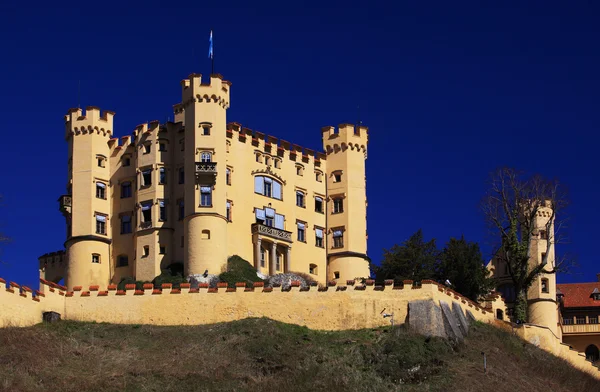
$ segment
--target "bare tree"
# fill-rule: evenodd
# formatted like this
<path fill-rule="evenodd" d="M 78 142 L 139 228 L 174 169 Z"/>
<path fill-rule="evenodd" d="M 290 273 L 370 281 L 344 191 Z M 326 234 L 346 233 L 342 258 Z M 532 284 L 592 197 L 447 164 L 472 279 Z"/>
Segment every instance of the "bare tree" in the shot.
<path fill-rule="evenodd" d="M 516 299 L 514 313 L 516 319 L 527 321 L 527 291 L 540 274 L 554 274 L 568 269 L 572 262 L 566 259 L 557 260 L 552 252 L 553 246 L 565 241 L 561 230 L 566 219 L 561 213 L 568 203 L 566 192 L 557 180 L 550 180 L 538 175 L 529 176 L 510 168 L 502 168 L 492 173 L 490 188 L 482 203 L 482 208 L 487 222 L 494 233 L 496 258 L 506 264 L 515 289 Z M 533 246 L 536 250 L 542 231 L 546 237 L 546 249 L 539 263 L 533 262 L 536 255 L 532 251 Z"/>

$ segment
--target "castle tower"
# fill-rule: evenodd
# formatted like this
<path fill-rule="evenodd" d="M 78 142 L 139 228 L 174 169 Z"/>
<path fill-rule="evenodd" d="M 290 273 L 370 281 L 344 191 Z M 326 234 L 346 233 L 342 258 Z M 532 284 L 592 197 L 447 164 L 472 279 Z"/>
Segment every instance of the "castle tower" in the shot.
<path fill-rule="evenodd" d="M 554 334 L 558 335 L 558 308 L 556 298 L 556 273 L 550 274 L 540 274 L 536 279 L 528 291 L 528 306 L 529 322 L 533 324 L 542 325 L 548 327 Z M 550 208 L 544 206 L 539 209 L 535 218 L 535 227 L 531 244 L 531 261 L 532 265 L 538 265 L 543 262 L 544 258 L 547 258 L 547 264 L 544 270 L 552 270 L 555 265 L 554 230 L 554 220 L 552 212 Z M 552 220 L 548 226 L 550 219 Z"/>
<path fill-rule="evenodd" d="M 354 127 L 350 124 L 340 124 L 337 133 L 334 127 L 322 127 L 323 146 L 327 156 L 327 231 L 328 267 L 327 280 L 344 280 L 366 277 L 370 276 L 369 264 L 367 254 L 366 201 L 366 187 L 365 164 L 368 140 L 368 128 L 363 126 Z"/>
<path fill-rule="evenodd" d="M 60 207 L 67 220 L 67 239 L 65 243 L 68 263 L 65 284 L 70 291 L 75 286 L 108 285 L 110 277 L 110 247 L 112 235 L 109 222 L 111 216 L 109 150 L 108 142 L 112 134 L 114 112 L 105 111 L 101 117 L 100 108 L 89 106 L 84 116 L 81 109 L 70 109 L 65 118 L 66 133 L 65 137 L 69 147 L 69 161 L 67 194 L 60 198 Z"/>
<path fill-rule="evenodd" d="M 221 75 L 216 74 L 210 75 L 210 84 L 202 83 L 201 74 L 193 74 L 182 82 L 182 102 L 177 106 L 178 116 L 183 112 L 184 129 L 185 157 L 184 176 L 185 180 L 184 211 L 184 246 L 185 272 L 186 276 L 202 274 L 207 270 L 209 274 L 219 274 L 226 263 L 228 254 L 227 245 L 227 218 L 226 205 L 227 201 L 226 176 L 226 111 L 229 107 L 229 91 L 231 83 L 223 80 Z"/>

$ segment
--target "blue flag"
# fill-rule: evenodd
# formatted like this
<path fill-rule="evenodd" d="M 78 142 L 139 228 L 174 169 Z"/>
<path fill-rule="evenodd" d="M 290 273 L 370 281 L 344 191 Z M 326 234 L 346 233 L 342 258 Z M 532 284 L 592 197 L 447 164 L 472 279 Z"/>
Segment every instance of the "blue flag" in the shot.
<path fill-rule="evenodd" d="M 209 44 L 209 49 L 208 56 L 211 60 L 213 57 L 213 40 L 212 29 L 210 33 Z"/>

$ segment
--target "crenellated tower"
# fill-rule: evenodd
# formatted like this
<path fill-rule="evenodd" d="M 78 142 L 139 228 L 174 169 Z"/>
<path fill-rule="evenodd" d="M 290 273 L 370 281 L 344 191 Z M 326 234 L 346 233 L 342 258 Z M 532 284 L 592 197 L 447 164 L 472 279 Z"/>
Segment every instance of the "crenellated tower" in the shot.
<path fill-rule="evenodd" d="M 558 307 L 556 299 L 556 273 L 546 274 L 542 273 L 535 280 L 528 291 L 528 303 L 529 323 L 546 326 L 552 330 L 554 334 L 559 335 L 560 331 L 558 327 Z M 550 271 L 554 269 L 556 261 L 555 258 L 554 217 L 553 210 L 546 205 L 538 208 L 534 221 L 533 237 L 530 242 L 530 262 L 532 266 L 538 265 L 545 261 L 547 264 L 545 270 Z"/>
<path fill-rule="evenodd" d="M 108 142 L 112 134 L 114 112 L 106 111 L 101 115 L 99 107 L 88 106 L 84 115 L 81 109 L 70 109 L 65 118 L 66 133 L 65 138 L 68 143 L 69 154 L 67 194 L 60 197 L 60 208 L 67 220 L 67 239 L 65 243 L 68 265 L 64 282 L 70 291 L 74 286 L 107 285 L 110 279 L 110 247 L 112 235 L 109 222 L 111 214 L 110 191 L 110 151 Z"/>
<path fill-rule="evenodd" d="M 230 104 L 230 82 L 224 80 L 220 74 L 211 74 L 209 83 L 202 83 L 201 74 L 192 74 L 182 82 L 182 103 L 176 106 L 176 118 L 182 119 L 184 123 L 185 162 L 184 173 L 185 182 L 184 207 L 184 246 L 185 272 L 186 276 L 202 274 L 207 270 L 209 274 L 219 274 L 226 263 L 228 254 L 227 245 L 227 220 L 226 203 L 227 199 L 226 178 L 226 112 Z"/>
<path fill-rule="evenodd" d="M 340 124 L 337 130 L 333 127 L 322 127 L 323 146 L 327 156 L 327 213 L 328 269 L 327 280 L 344 280 L 370 277 L 370 272 L 367 254 L 366 199 L 366 190 L 365 161 L 367 156 L 368 134 L 368 128 L 363 126 L 354 126 L 350 124 Z"/>

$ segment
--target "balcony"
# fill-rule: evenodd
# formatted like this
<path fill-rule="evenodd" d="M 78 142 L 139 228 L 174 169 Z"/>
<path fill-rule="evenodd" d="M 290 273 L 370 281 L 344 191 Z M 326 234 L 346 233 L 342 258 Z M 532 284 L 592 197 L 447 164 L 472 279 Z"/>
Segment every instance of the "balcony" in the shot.
<path fill-rule="evenodd" d="M 64 215 L 71 214 L 72 210 L 72 196 L 70 195 L 63 195 L 58 198 L 59 203 L 59 211 Z"/>
<path fill-rule="evenodd" d="M 153 227 L 152 226 L 152 222 L 150 221 L 146 221 L 148 222 L 141 222 L 140 225 L 140 229 L 145 229 Z"/>
<path fill-rule="evenodd" d="M 563 324 L 561 325 L 563 334 L 567 335 L 584 334 L 600 334 L 600 324 L 571 324 L 567 325 Z"/>
<path fill-rule="evenodd" d="M 257 223 L 253 223 L 251 227 L 252 234 L 258 234 L 262 235 L 287 242 L 292 243 L 292 232 L 287 231 L 283 230 Z"/>
<path fill-rule="evenodd" d="M 196 178 L 199 182 L 202 179 L 205 183 L 207 179 L 213 182 L 217 175 L 217 162 L 195 162 L 195 172 Z"/>

